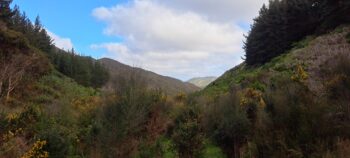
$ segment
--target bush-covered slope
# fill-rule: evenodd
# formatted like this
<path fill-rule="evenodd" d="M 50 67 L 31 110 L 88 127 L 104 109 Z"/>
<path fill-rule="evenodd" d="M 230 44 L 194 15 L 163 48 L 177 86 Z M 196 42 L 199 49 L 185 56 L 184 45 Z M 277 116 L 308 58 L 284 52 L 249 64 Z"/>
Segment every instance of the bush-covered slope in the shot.
<path fill-rule="evenodd" d="M 197 94 L 197 100 L 202 110 L 203 116 L 201 121 L 208 137 L 214 142 L 221 147 L 228 157 L 277 157 L 332 157 L 347 158 L 350 150 L 350 125 L 350 113 L 349 109 L 350 89 L 350 43 L 346 40 L 350 30 L 350 26 L 340 27 L 328 34 L 317 37 L 309 37 L 295 44 L 294 48 L 288 52 L 275 58 L 269 62 L 258 67 L 248 66 L 244 63 L 230 70 Z"/>
<path fill-rule="evenodd" d="M 308 76 L 307 79 L 306 84 L 310 89 L 316 93 L 324 93 L 323 84 L 325 79 L 321 75 L 323 67 L 327 64 L 336 64 L 336 57 L 350 54 L 350 47 L 347 41 L 347 37 L 350 31 L 350 26 L 343 26 L 345 27 L 340 27 L 328 34 L 316 37 L 310 36 L 299 42 L 294 44 L 294 48 L 288 51 L 288 52 L 273 59 L 269 62 L 261 66 L 255 67 L 248 66 L 244 63 L 237 66 L 226 72 L 220 77 L 204 89 L 201 93 L 207 95 L 221 94 L 229 92 L 234 86 L 255 88 L 263 91 L 267 86 L 273 85 L 275 80 L 282 76 L 291 77 L 298 71 L 298 68 L 302 68 Z"/>

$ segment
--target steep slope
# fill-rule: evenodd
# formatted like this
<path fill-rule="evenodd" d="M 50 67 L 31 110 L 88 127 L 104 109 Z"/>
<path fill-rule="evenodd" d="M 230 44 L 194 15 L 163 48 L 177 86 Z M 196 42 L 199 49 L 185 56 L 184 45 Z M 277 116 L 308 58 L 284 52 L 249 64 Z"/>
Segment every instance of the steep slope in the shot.
<path fill-rule="evenodd" d="M 168 94 L 173 95 L 181 92 L 188 93 L 197 91 L 199 88 L 192 84 L 180 81 L 180 80 L 169 77 L 156 74 L 156 73 L 139 68 L 136 68 L 126 65 L 114 60 L 106 58 L 105 58 L 98 60 L 109 70 L 110 74 L 110 80 L 106 87 L 108 88 L 112 88 L 112 87 L 115 83 L 120 82 L 123 80 L 128 80 L 128 78 L 132 75 L 137 75 L 137 78 L 142 80 L 149 88 L 154 89 L 160 89 L 164 91 Z"/>
<path fill-rule="evenodd" d="M 350 27 L 338 27 L 335 31 L 316 37 L 309 37 L 293 45 L 294 48 L 261 66 L 253 67 L 243 63 L 230 70 L 197 94 L 197 100 L 203 111 L 202 121 L 209 136 L 220 146 L 229 158 L 244 157 L 269 157 L 273 158 L 286 157 L 325 157 L 329 155 L 342 158 L 347 158 L 350 150 L 350 125 L 350 107 L 349 103 L 350 95 Z"/>
<path fill-rule="evenodd" d="M 318 95 L 321 95 L 325 93 L 324 85 L 326 81 L 324 76 L 322 76 L 325 67 L 332 63 L 338 56 L 345 55 L 345 56 L 350 54 L 349 36 L 350 28 L 349 26 L 336 28 L 338 29 L 328 34 L 317 37 L 310 36 L 299 42 L 294 44 L 294 48 L 287 53 L 277 57 L 271 61 L 259 67 L 250 67 L 243 63 L 229 70 L 199 93 L 209 96 L 210 95 L 222 94 L 231 91 L 234 87 L 249 88 L 253 88 L 261 90 L 265 90 L 265 87 L 275 85 L 274 81 L 282 77 L 291 77 L 302 70 L 307 75 L 305 83 L 311 91 Z"/>
<path fill-rule="evenodd" d="M 193 84 L 201 88 L 204 88 L 212 82 L 218 78 L 216 77 L 196 77 L 198 78 L 193 78 L 187 81 L 188 82 Z"/>

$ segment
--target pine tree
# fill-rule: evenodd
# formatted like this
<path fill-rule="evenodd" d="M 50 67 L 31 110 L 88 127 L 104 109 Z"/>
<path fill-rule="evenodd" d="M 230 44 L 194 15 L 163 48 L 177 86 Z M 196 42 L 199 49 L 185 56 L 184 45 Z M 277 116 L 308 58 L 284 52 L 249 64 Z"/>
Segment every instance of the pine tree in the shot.
<path fill-rule="evenodd" d="M 244 48 L 246 52 L 246 63 L 249 65 L 260 65 L 269 61 L 273 58 L 287 52 L 288 50 L 292 48 L 294 42 L 297 42 L 306 36 L 314 33 L 324 19 L 329 19 L 333 25 L 327 24 L 328 28 L 333 28 L 346 21 L 349 11 L 348 12 L 349 5 L 341 6 L 345 9 L 339 9 L 339 3 L 335 3 L 338 5 L 331 4 L 321 0 L 270 0 L 268 8 L 264 5 L 261 9 L 258 17 L 255 19 L 245 43 Z M 337 13 L 332 12 L 332 9 L 324 9 L 332 6 L 336 6 Z M 326 18 L 328 14 L 334 16 L 340 17 L 341 20 L 335 20 L 338 18 Z M 349 3 L 344 1 L 342 4 Z M 326 13 L 327 11 L 333 13 Z M 322 10 L 326 11 L 321 12 Z"/>
<path fill-rule="evenodd" d="M 38 15 L 35 20 L 34 27 L 34 31 L 35 33 L 39 33 L 41 31 L 42 27 L 41 20 L 40 22 L 40 18 Z"/>
<path fill-rule="evenodd" d="M 9 24 L 12 16 L 13 16 L 13 13 L 10 7 L 10 5 L 12 2 L 12 0 L 0 0 L 0 20 L 6 23 L 7 24 Z"/>
<path fill-rule="evenodd" d="M 16 30 L 20 30 L 21 29 L 21 25 L 20 21 L 21 23 L 21 17 L 22 19 L 21 14 L 19 8 L 17 5 L 15 5 L 13 11 L 13 13 L 11 25 L 12 29 Z"/>
<path fill-rule="evenodd" d="M 318 30 L 318 33 L 322 33 L 339 25 L 346 23 L 350 23 L 350 1 L 348 0 L 318 0 L 317 3 L 321 6 L 320 9 L 321 21 L 321 26 Z"/>

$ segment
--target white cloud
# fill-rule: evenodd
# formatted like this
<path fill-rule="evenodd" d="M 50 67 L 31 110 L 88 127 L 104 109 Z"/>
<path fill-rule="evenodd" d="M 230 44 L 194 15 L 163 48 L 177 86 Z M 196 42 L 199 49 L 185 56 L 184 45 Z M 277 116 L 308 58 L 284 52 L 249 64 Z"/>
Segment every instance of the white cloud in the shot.
<path fill-rule="evenodd" d="M 249 22 L 257 15 L 259 10 L 264 3 L 268 2 L 268 0 L 155 0 L 162 4 L 176 8 L 180 10 L 186 11 L 187 10 L 192 11 L 205 16 L 214 21 L 233 21 L 231 22 L 238 21 Z"/>
<path fill-rule="evenodd" d="M 170 0 L 135 0 L 129 3 L 108 8 L 102 7 L 94 9 L 92 16 L 108 24 L 104 31 L 106 35 L 123 37 L 124 41 L 120 43 L 115 42 L 98 44 L 91 45 L 91 48 L 98 49 L 106 49 L 105 57 L 110 57 L 127 64 L 132 65 L 136 65 L 158 73 L 183 79 L 199 76 L 217 76 L 240 62 L 243 55 L 242 45 L 244 30 L 238 26 L 238 22 L 254 15 L 257 10 L 252 13 L 248 10 L 252 10 L 261 3 L 251 0 L 236 2 L 230 0 L 213 1 L 205 0 L 180 0 L 176 1 Z M 224 17 L 220 17 L 220 14 L 229 16 Z"/>
<path fill-rule="evenodd" d="M 48 35 L 54 40 L 53 42 L 55 46 L 61 49 L 67 50 L 71 50 L 73 47 L 73 43 L 72 43 L 70 38 L 63 38 L 57 35 L 52 32 L 47 30 Z"/>

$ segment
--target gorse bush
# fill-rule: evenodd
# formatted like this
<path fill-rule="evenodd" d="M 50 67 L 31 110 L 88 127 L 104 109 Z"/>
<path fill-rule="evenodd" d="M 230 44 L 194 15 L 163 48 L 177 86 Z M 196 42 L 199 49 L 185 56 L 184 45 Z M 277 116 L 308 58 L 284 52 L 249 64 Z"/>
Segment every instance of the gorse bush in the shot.
<path fill-rule="evenodd" d="M 250 131 L 251 123 L 248 118 L 245 111 L 240 107 L 238 96 L 237 97 L 235 93 L 231 95 L 225 96 L 219 98 L 215 105 L 211 105 L 205 112 L 203 119 L 203 123 L 206 130 L 207 135 L 213 139 L 213 141 L 221 147 L 228 157 L 239 157 L 239 151 L 242 146 L 246 141 L 249 135 L 250 135 Z"/>
<path fill-rule="evenodd" d="M 174 144 L 174 147 L 177 152 L 178 150 L 179 157 L 188 158 L 202 157 L 201 156 L 204 145 L 204 137 L 200 124 L 199 111 L 194 107 L 189 107 L 188 109 L 184 109 L 176 119 L 175 118 L 174 125 L 175 123 L 172 133 L 171 137 Z"/>
<path fill-rule="evenodd" d="M 131 75 L 128 81 L 119 81 L 125 83 L 122 88 L 116 87 L 114 91 L 109 94 L 107 94 L 104 105 L 96 119 L 100 122 L 101 125 L 96 134 L 97 142 L 101 142 L 101 144 L 97 144 L 103 148 L 101 148 L 102 152 L 105 156 L 110 155 L 121 157 L 130 157 L 136 154 L 137 148 L 142 147 L 142 143 L 151 143 L 165 131 L 167 119 L 165 115 L 167 109 L 164 94 L 156 90 L 147 90 L 147 85 L 143 84 L 143 81 L 138 78 L 136 73 Z"/>
<path fill-rule="evenodd" d="M 318 74 L 322 76 L 322 81 L 324 84 L 325 92 L 318 95 L 308 87 L 309 83 L 307 80 L 315 76 L 306 70 L 306 64 L 302 66 L 297 64 L 291 66 L 296 70 L 285 73 L 278 73 L 268 82 L 264 82 L 265 86 L 264 91 L 260 91 L 258 86 L 251 86 L 256 80 L 245 80 L 237 86 L 233 86 L 229 94 L 214 99 L 204 104 L 202 109 L 203 113 L 202 124 L 206 134 L 215 143 L 222 148 L 227 157 L 321 157 L 337 155 L 349 147 L 344 143 L 339 147 L 338 140 L 346 141 L 349 140 L 349 130 L 347 124 L 349 124 L 349 106 L 348 101 L 350 96 L 348 80 L 349 72 L 349 55 L 345 52 L 340 55 L 333 58 L 335 60 L 329 60 L 322 66 L 324 70 Z M 256 79 L 261 78 L 257 74 Z"/>

